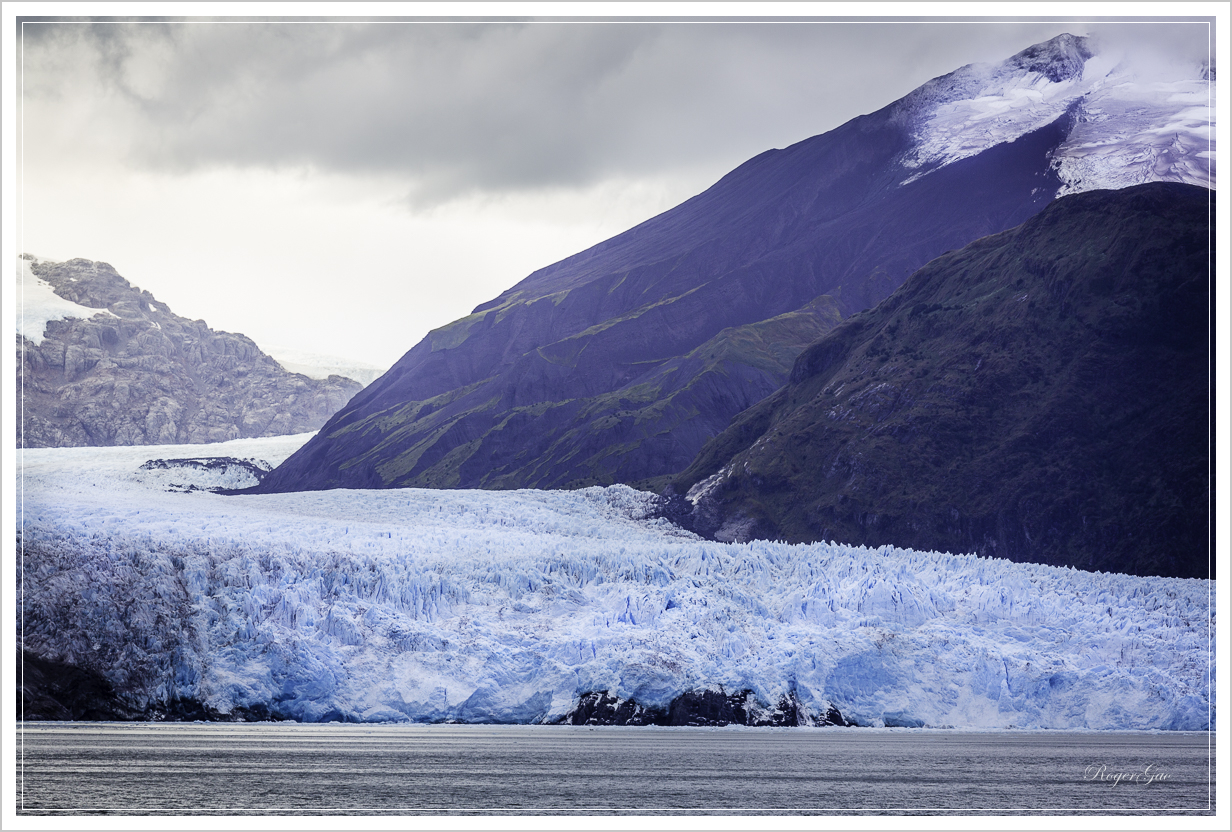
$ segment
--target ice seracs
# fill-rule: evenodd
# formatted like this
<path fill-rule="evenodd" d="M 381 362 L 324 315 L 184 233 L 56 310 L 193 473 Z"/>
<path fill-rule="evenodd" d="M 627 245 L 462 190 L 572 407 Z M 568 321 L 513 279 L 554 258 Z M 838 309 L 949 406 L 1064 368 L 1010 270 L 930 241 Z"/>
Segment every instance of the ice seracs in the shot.
<path fill-rule="evenodd" d="M 150 448 L 26 449 L 19 533 L 22 646 L 39 656 L 100 671 L 136 707 L 179 699 L 198 702 L 219 713 L 265 714 L 301 720 L 543 722 L 565 717 L 588 692 L 659 708 L 690 690 L 750 691 L 759 708 L 797 702 L 806 723 L 835 709 L 858 724 L 971 727 L 1205 729 L 1213 711 L 1210 582 L 1103 574 L 930 552 L 824 544 L 723 544 L 698 539 L 654 517 L 655 497 L 623 486 L 572 491 L 343 490 L 227 497 L 202 492 L 170 493 L 138 474 Z M 160 457 L 216 455 L 277 463 L 308 437 L 158 448 Z"/>

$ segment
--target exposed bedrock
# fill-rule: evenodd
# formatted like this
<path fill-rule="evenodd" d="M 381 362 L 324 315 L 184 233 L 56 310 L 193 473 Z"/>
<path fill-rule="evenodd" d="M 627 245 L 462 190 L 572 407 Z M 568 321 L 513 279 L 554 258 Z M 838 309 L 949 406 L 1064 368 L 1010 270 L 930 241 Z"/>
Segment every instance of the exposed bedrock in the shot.
<path fill-rule="evenodd" d="M 212 330 L 203 321 L 181 318 L 147 292 L 133 286 L 107 263 L 74 258 L 66 262 L 30 261 L 30 273 L 50 285 L 57 296 L 97 313 L 87 318 L 72 317 L 48 322 L 43 333 L 18 335 L 16 383 L 22 405 L 20 443 L 25 447 L 197 444 L 244 438 L 313 432 L 362 388 L 359 383 L 339 375 L 320 380 L 287 371 L 244 335 Z"/>

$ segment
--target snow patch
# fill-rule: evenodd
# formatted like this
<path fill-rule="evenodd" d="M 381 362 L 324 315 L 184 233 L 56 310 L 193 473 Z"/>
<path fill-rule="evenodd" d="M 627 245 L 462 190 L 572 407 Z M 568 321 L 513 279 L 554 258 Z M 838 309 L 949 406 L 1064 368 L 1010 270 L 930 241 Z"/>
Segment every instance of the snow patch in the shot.
<path fill-rule="evenodd" d="M 729 464 L 719 471 L 695 483 L 686 494 L 686 499 L 695 507 L 704 499 L 730 478 L 733 469 Z M 761 439 L 759 443 L 765 440 Z"/>
<path fill-rule="evenodd" d="M 18 276 L 17 294 L 18 304 L 17 333 L 19 338 L 23 337 L 38 345 L 44 340 L 47 326 L 51 321 L 74 318 L 87 319 L 99 314 L 119 318 L 107 309 L 89 308 L 57 296 L 50 284 L 35 275 L 30 268 L 39 260 L 20 256 L 17 258 Z"/>

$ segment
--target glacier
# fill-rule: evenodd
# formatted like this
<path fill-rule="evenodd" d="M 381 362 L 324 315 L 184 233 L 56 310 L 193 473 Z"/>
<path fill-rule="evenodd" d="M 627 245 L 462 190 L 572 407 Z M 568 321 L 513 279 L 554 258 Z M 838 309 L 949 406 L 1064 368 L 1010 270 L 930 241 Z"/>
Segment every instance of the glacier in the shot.
<path fill-rule="evenodd" d="M 1214 582 L 1097 573 L 935 552 L 765 541 L 736 544 L 705 541 L 655 516 L 656 496 L 621 486 L 568 491 L 341 490 L 259 495 L 173 490 L 141 468 L 155 449 L 136 447 L 20 450 L 18 460 L 18 646 L 40 657 L 98 671 L 136 708 L 178 700 L 198 702 L 220 714 L 264 714 L 303 721 L 544 723 L 563 719 L 588 692 L 661 708 L 686 691 L 747 691 L 765 707 L 793 697 L 807 718 L 834 708 L 856 724 L 969 728 L 1148 729 L 1206 730 L 1214 726 Z M 302 435 L 156 449 L 159 458 L 222 456 L 278 463 L 309 438 Z"/>
<path fill-rule="evenodd" d="M 1206 66 L 1189 67 L 1191 77 L 1146 77 L 1128 58 L 1115 52 L 1091 53 L 1088 40 L 1065 35 L 1050 43 L 1056 59 L 1067 58 L 1081 67 L 1078 73 L 1058 72 L 1055 63 L 1013 59 L 997 64 L 972 64 L 926 84 L 903 99 L 911 124 L 912 146 L 900 161 L 909 183 L 935 170 L 1023 136 L 1069 114 L 1074 119 L 1066 140 L 1053 152 L 1052 167 L 1062 184 L 1056 196 L 1099 189 L 1116 189 L 1153 181 L 1178 181 L 1215 189 L 1215 82 Z"/>

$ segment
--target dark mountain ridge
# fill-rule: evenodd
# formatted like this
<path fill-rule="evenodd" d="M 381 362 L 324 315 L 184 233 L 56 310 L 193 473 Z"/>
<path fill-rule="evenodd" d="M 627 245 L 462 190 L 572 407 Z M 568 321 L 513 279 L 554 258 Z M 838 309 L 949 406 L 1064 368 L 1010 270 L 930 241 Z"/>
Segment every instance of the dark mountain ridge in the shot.
<path fill-rule="evenodd" d="M 1182 183 L 1153 183 L 1116 191 L 1095 191 L 1064 197 L 1018 228 L 980 240 L 928 263 L 879 307 L 849 318 L 799 355 L 786 386 L 735 419 L 672 484 L 680 520 L 721 540 L 776 538 L 794 541 L 827 540 L 961 552 L 1089 569 L 1177 577 L 1213 577 L 1210 549 L 1210 225 L 1214 192 Z"/>
<path fill-rule="evenodd" d="M 920 167 L 910 157 L 920 112 L 971 92 L 989 71 L 965 68 L 930 82 L 898 102 L 796 145 L 756 156 L 695 198 L 595 247 L 539 271 L 467 317 L 434 331 L 337 414 L 314 439 L 270 475 L 259 490 L 280 491 L 354 487 L 572 487 L 616 482 L 641 483 L 679 471 L 735 414 L 779 388 L 795 356 L 843 317 L 874 305 L 889 295 L 910 273 L 941 253 L 1022 222 L 1050 202 L 1061 184 L 1052 166 L 1052 153 L 1068 134 L 1074 117 L 1072 109 L 1048 124 L 962 160 Z M 1084 39 L 1064 35 L 1014 56 L 998 72 L 1041 72 L 1052 80 L 1079 75 L 1090 52 Z"/>

